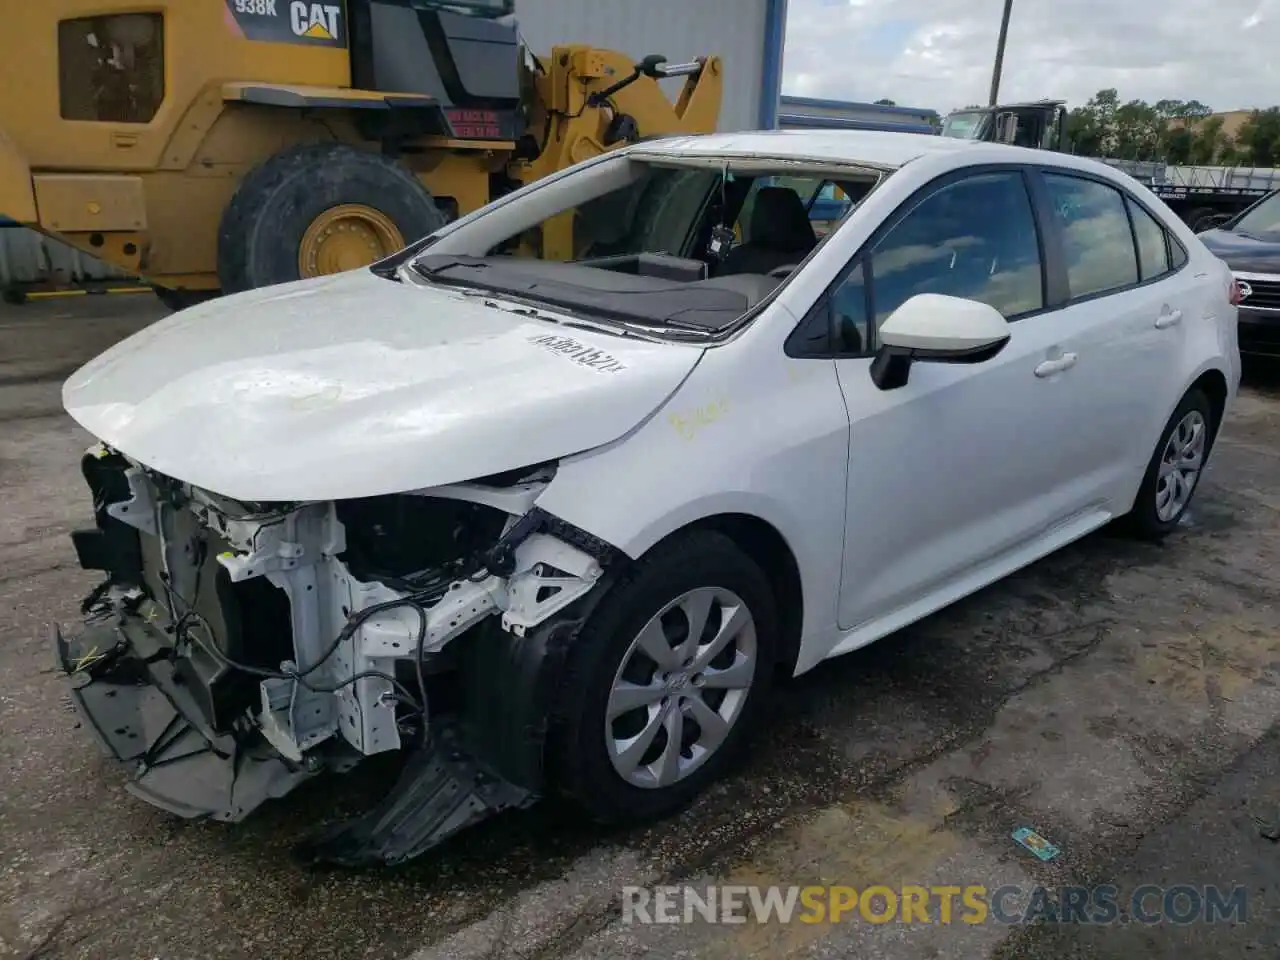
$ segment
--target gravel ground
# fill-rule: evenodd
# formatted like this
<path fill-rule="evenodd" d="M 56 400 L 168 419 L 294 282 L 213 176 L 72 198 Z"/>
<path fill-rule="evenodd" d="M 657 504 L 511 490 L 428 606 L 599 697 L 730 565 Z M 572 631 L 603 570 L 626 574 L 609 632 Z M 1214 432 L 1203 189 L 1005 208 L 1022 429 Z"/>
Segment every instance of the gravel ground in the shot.
<path fill-rule="evenodd" d="M 387 781 L 318 784 L 273 804 L 239 827 L 174 820 L 134 799 L 73 714 L 41 630 L 51 620 L 70 625 L 93 577 L 76 568 L 67 533 L 90 519 L 77 459 L 89 440 L 60 410 L 59 384 L 81 361 L 165 312 L 148 297 L 120 295 L 0 307 L 0 768 L 0 956 L 25 958 L 427 958 L 826 957 L 1051 958 L 1128 956 L 1276 956 L 1277 940 L 1267 907 L 1280 850 L 1260 838 L 1252 818 L 1280 816 L 1275 727 L 1280 719 L 1280 617 L 1274 573 L 1280 541 L 1280 396 L 1264 377 L 1242 395 L 1186 527 L 1162 546 L 1136 545 L 1103 531 L 906 631 L 820 668 L 784 689 L 748 768 L 679 817 L 649 828 L 606 833 L 548 805 L 489 822 L 405 868 L 356 872 L 308 870 L 288 858 L 290 843 L 335 813 L 366 804 Z M 622 922 L 621 887 L 665 883 L 887 884 L 1094 884 L 1248 884 L 1249 923 L 1223 936 L 1207 927 L 1129 927 L 1117 942 L 1080 927 L 889 923 L 636 925 Z M 1043 864 L 1009 839 L 1019 826 L 1033 826 L 1063 850 Z"/>

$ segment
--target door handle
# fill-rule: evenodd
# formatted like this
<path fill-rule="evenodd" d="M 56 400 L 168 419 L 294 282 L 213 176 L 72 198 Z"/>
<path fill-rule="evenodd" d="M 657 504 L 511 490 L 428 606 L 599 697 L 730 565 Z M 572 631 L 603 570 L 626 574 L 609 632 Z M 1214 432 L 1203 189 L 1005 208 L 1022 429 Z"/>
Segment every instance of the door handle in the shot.
<path fill-rule="evenodd" d="M 1034 370 L 1035 376 L 1044 378 L 1067 370 L 1074 366 L 1078 358 L 1076 353 L 1065 353 L 1058 358 L 1041 362 Z"/>
<path fill-rule="evenodd" d="M 1182 310 L 1172 310 L 1167 312 L 1162 312 L 1156 319 L 1154 324 L 1157 329 L 1164 329 L 1172 327 L 1178 324 L 1182 318 Z"/>

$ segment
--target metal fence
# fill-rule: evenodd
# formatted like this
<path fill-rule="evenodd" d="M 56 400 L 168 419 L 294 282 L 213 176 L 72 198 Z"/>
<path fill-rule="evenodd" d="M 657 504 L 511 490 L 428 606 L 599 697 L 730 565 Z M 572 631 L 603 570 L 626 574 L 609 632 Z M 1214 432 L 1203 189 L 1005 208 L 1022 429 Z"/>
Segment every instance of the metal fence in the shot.
<path fill-rule="evenodd" d="M 1213 166 L 1170 166 L 1165 169 L 1164 182 L 1172 186 L 1200 189 L 1267 191 L 1280 187 L 1280 170 L 1272 168 Z"/>
<path fill-rule="evenodd" d="M 1202 191 L 1220 191 L 1227 192 L 1246 191 L 1258 193 L 1280 188 L 1280 169 L 1233 166 L 1207 166 L 1173 165 L 1157 162 L 1133 161 L 1102 157 L 1104 162 L 1147 184 Z"/>

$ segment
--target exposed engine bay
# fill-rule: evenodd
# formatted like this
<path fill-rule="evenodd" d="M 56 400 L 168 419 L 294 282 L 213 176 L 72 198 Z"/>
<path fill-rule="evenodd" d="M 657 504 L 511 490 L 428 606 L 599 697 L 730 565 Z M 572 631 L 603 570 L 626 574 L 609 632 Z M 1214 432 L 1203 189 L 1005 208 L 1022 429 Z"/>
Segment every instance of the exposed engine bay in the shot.
<path fill-rule="evenodd" d="M 76 704 L 110 754 L 135 767 L 130 792 L 177 815 L 235 822 L 318 773 L 348 771 L 366 757 L 405 749 L 407 758 L 399 783 L 378 809 L 315 840 L 312 856 L 340 862 L 394 862 L 415 856 L 468 824 L 501 809 L 530 803 L 541 788 L 539 750 L 555 663 L 556 631 L 573 630 L 572 605 L 600 586 L 613 548 L 539 510 L 533 503 L 554 474 L 554 464 L 430 490 L 325 503 L 239 503 L 167 478 L 100 444 L 86 453 L 82 469 L 93 496 L 97 527 L 72 534 L 81 565 L 108 575 L 82 604 L 86 629 L 74 638 L 56 637 L 60 665 L 71 677 Z"/>

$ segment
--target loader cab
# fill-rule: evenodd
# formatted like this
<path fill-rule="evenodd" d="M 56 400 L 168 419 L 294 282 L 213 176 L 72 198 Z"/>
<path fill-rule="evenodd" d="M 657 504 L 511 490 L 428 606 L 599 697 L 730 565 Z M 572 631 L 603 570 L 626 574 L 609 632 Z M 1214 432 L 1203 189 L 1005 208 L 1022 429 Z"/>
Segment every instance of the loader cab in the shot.
<path fill-rule="evenodd" d="M 1067 110 L 1063 101 L 1041 101 L 1032 103 L 1002 105 L 953 111 L 944 120 L 940 135 L 955 138 L 1008 144 L 1032 148 L 1068 152 L 1066 129 Z"/>
<path fill-rule="evenodd" d="M 514 0 L 348 0 L 352 85 L 358 89 L 403 94 L 420 94 L 439 103 L 456 139 L 516 140 L 524 132 L 521 113 L 523 50 L 514 16 Z"/>

